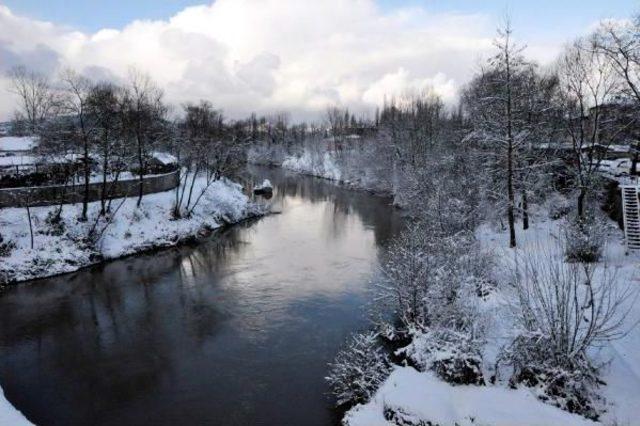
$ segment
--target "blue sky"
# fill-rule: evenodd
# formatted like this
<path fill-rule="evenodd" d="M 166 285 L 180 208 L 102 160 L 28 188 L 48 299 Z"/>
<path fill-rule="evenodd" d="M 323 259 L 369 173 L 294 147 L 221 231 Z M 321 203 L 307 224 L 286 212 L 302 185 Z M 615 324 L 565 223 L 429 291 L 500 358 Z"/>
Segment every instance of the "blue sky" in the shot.
<path fill-rule="evenodd" d="M 408 6 L 421 6 L 430 11 L 439 12 L 483 13 L 492 16 L 502 16 L 508 9 L 518 31 L 525 35 L 540 37 L 574 34 L 589 24 L 602 18 L 611 16 L 625 17 L 636 11 L 640 11 L 640 0 L 540 0 L 532 1 L 482 0 L 378 0 L 380 7 L 387 10 Z M 134 19 L 166 19 L 188 6 L 210 2 L 200 0 L 0 0 L 0 4 L 8 6 L 14 13 L 73 27 L 85 31 L 95 31 L 102 28 L 121 28 Z"/>

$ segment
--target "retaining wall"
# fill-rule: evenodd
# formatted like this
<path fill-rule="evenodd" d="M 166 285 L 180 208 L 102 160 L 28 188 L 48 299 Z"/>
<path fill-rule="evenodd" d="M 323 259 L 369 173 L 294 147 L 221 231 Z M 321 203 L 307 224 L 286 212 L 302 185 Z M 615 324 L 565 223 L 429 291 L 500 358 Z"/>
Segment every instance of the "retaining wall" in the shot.
<path fill-rule="evenodd" d="M 58 204 L 62 201 L 66 204 L 83 202 L 85 188 L 83 184 L 65 186 L 59 185 L 37 187 L 0 189 L 0 208 L 34 206 L 42 206 Z M 174 188 L 178 185 L 179 179 L 178 170 L 170 173 L 145 177 L 143 181 L 143 193 L 148 194 L 166 191 Z M 108 198 L 117 198 L 138 196 L 140 181 L 136 179 L 113 182 L 107 182 L 107 188 Z M 102 197 L 102 182 L 89 183 L 89 201 L 99 201 Z"/>

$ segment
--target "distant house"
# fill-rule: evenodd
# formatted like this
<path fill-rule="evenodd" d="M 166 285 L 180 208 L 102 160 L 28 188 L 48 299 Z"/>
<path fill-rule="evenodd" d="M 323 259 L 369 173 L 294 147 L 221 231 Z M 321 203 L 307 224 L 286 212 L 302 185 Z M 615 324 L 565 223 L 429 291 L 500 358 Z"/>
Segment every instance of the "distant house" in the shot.
<path fill-rule="evenodd" d="M 166 173 L 171 172 L 175 170 L 178 164 L 177 158 L 169 153 L 164 152 L 154 151 L 149 156 L 146 161 L 147 165 L 147 173 L 155 174 L 162 173 Z"/>

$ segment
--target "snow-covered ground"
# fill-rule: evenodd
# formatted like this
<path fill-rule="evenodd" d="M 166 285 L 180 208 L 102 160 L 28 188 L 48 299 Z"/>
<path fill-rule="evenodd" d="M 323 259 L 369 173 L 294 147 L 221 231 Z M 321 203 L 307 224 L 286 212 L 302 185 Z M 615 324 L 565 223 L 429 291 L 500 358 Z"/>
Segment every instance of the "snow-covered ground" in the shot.
<path fill-rule="evenodd" d="M 524 387 L 509 389 L 505 383 L 483 386 L 451 386 L 429 372 L 422 373 L 410 367 L 397 366 L 368 404 L 357 406 L 348 411 L 344 421 L 349 425 L 397 425 L 388 419 L 392 412 L 410 422 L 401 424 L 476 425 L 566 425 L 595 424 L 580 416 L 563 411 L 536 398 L 535 390 Z M 592 357 L 598 362 L 609 362 L 603 367 L 602 378 L 607 383 L 598 390 L 605 399 L 605 411 L 600 420 L 603 425 L 640 425 L 640 327 L 635 327 L 624 337 L 592 352 Z M 498 278 L 506 281 L 516 258 L 516 252 L 546 251 L 561 250 L 557 242 L 562 236 L 562 220 L 553 221 L 541 215 L 528 231 L 518 231 L 518 251 L 508 249 L 508 232 L 496 231 L 488 226 L 478 228 L 477 235 L 484 248 L 494 253 L 497 260 L 496 270 L 504 276 Z M 486 342 L 483 352 L 483 371 L 493 371 L 498 350 L 508 340 L 513 329 L 512 308 L 516 301 L 506 285 L 481 303 L 480 310 L 486 329 Z M 611 225 L 603 261 L 616 270 L 616 285 L 640 284 L 640 254 L 625 255 L 622 232 Z M 640 319 L 640 307 L 637 302 L 626 320 L 629 328 Z M 558 251 L 556 256 L 564 256 Z"/>
<path fill-rule="evenodd" d="M 18 411 L 7 401 L 1 387 L 0 389 L 0 425 L 7 426 L 32 426 L 32 424 Z"/>
<path fill-rule="evenodd" d="M 541 426 L 556 425 L 570 426 L 593 425 L 593 422 L 538 401 L 534 395 L 523 389 L 513 390 L 498 386 L 483 387 L 470 385 L 462 386 L 452 386 L 434 376 L 431 372 L 421 373 L 410 367 L 397 367 L 368 404 L 357 406 L 348 412 L 344 421 L 350 426 L 388 426 L 401 424 L 420 425 L 420 421 L 430 421 L 433 425 L 446 426 L 490 426 L 537 425 Z M 396 419 L 385 419 L 385 410 L 395 413 Z"/>
<path fill-rule="evenodd" d="M 33 136 L 21 137 L 9 136 L 0 137 L 0 153 L 5 152 L 25 151 L 29 151 L 37 147 L 38 143 L 38 138 Z"/>
<path fill-rule="evenodd" d="M 16 246 L 8 257 L 0 258 L 0 284 L 43 277 L 70 272 L 91 264 L 132 254 L 155 248 L 174 246 L 187 239 L 204 234 L 226 223 L 233 223 L 264 213 L 264 208 L 252 203 L 238 184 L 223 179 L 211 184 L 190 217 L 177 220 L 172 220 L 172 210 L 175 197 L 175 190 L 144 196 L 140 209 L 136 207 L 137 197 L 112 201 L 112 211 L 116 211 L 111 222 L 107 227 L 105 221 L 101 221 L 96 228 L 99 232 L 105 229 L 97 243 L 91 248 L 83 247 L 82 239 L 94 225 L 100 208 L 100 202 L 91 203 L 89 207 L 89 221 L 78 223 L 82 205 L 65 205 L 62 215 L 66 227 L 61 235 L 51 235 L 51 228 L 44 219 L 56 206 L 31 208 L 34 231 L 34 248 L 31 249 L 28 217 L 25 208 L 0 209 L 0 224 L 4 239 L 14 242 Z M 205 184 L 204 179 L 198 179 L 193 192 L 195 199 Z"/>

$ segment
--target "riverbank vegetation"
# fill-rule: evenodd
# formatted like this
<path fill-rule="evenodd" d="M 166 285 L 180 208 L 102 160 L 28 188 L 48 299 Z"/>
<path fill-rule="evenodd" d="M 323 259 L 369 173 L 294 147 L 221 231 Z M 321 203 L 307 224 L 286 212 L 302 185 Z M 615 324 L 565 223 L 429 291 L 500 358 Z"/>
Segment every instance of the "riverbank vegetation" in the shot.
<path fill-rule="evenodd" d="M 244 163 L 247 136 L 242 129 L 225 122 L 221 113 L 206 102 L 183 105 L 181 114 L 171 118 L 161 90 L 149 77 L 132 69 L 128 83 L 95 82 L 70 70 L 54 80 L 22 68 L 16 68 L 11 71 L 13 88 L 21 102 L 11 127 L 12 136 L 1 141 L 10 140 L 17 151 L 2 150 L 0 157 L 8 166 L 0 170 L 4 182 L 15 186 L 4 190 L 3 208 L 0 212 L 0 285 L 72 271 L 97 262 L 157 248 L 175 245 L 208 233 L 214 228 L 265 213 L 265 208 L 251 202 L 241 186 L 229 180 Z"/>
<path fill-rule="evenodd" d="M 625 382 L 638 380 L 624 375 L 623 358 L 636 365 L 640 360 L 633 354 L 638 345 L 637 271 L 632 257 L 625 256 L 620 231 L 601 209 L 606 181 L 601 165 L 612 146 L 633 144 L 632 130 L 638 125 L 631 112 L 640 107 L 633 93 L 640 65 L 635 44 L 640 26 L 636 24 L 604 24 L 593 34 L 569 45 L 553 67 L 543 69 L 528 60 L 514 40 L 508 23 L 498 34 L 495 53 L 463 90 L 459 111 L 447 112 L 434 94 L 392 100 L 382 109 L 372 132 L 344 119 L 345 133 L 358 135 L 352 142 L 333 136 L 330 150 L 316 154 L 307 148 L 282 159 L 282 165 L 362 187 L 390 192 L 411 218 L 409 226 L 389 248 L 379 279 L 380 305 L 373 322 L 377 341 L 370 332 L 354 337 L 331 366 L 328 380 L 341 406 L 348 409 L 344 422 L 349 425 L 510 423 L 509 416 L 496 414 L 496 404 L 517 404 L 519 424 L 587 424 L 591 421 L 610 423 L 633 421 L 634 409 L 625 394 Z M 494 394 L 490 411 L 480 402 L 490 394 Z M 636 154 L 631 154 L 633 166 L 628 175 L 635 174 Z M 354 180 L 354 165 L 365 179 Z M 567 412 L 545 408 L 542 403 Z"/>

